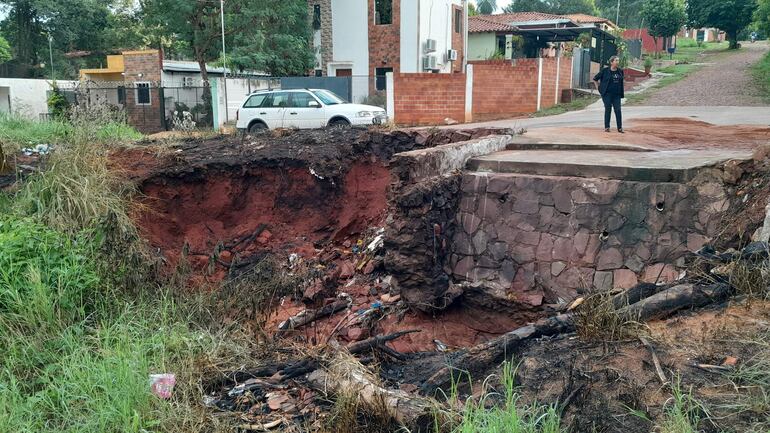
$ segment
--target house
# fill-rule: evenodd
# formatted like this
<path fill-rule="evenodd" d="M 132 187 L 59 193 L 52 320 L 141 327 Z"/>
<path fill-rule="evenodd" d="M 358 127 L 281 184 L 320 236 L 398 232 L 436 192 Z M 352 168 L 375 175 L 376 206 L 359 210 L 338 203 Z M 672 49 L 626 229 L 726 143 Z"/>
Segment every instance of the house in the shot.
<path fill-rule="evenodd" d="M 535 12 L 520 12 L 518 13 L 474 16 L 469 18 L 468 60 L 484 60 L 492 58 L 534 58 L 560 55 L 559 51 L 564 47 L 564 43 L 577 40 L 586 34 L 591 37 L 590 61 L 600 64 L 606 63 L 611 56 L 616 54 L 615 36 L 609 33 L 608 29 L 616 29 L 614 23 L 600 18 L 581 15 L 573 17 Z M 582 24 L 575 22 L 575 19 L 582 20 Z"/>
<path fill-rule="evenodd" d="M 684 26 L 677 36 L 680 37 L 693 39 L 699 42 L 724 42 L 726 39 L 726 33 L 716 28 L 702 28 L 696 29 L 685 27 Z"/>
<path fill-rule="evenodd" d="M 605 18 L 597 17 L 585 14 L 570 14 L 565 16 L 581 26 L 593 26 L 598 28 L 606 32 L 612 32 L 617 31 L 621 28 L 610 20 Z"/>
<path fill-rule="evenodd" d="M 463 71 L 464 33 L 466 14 L 463 0 L 307 0 L 313 30 L 313 47 L 316 55 L 314 70 L 315 76 L 342 77 L 352 77 L 353 95 L 357 100 L 386 89 L 386 73 L 442 73 L 459 72 Z"/>
<path fill-rule="evenodd" d="M 666 51 L 668 47 L 676 46 L 676 36 L 665 38 L 662 37 L 654 38 L 648 33 L 648 29 L 644 28 L 639 29 L 628 29 L 623 32 L 623 38 L 631 40 L 636 39 L 641 40 L 642 44 L 642 51 L 645 53 L 652 53 Z"/>
<path fill-rule="evenodd" d="M 257 79 L 265 76 L 255 72 L 238 72 L 238 78 L 231 78 L 231 71 L 209 65 L 205 66 L 211 86 L 212 101 L 204 100 L 204 84 L 199 64 L 195 62 L 163 59 L 163 51 L 155 50 L 140 51 L 125 51 L 118 55 L 108 55 L 106 68 L 80 70 L 79 102 L 91 104 L 102 103 L 122 108 L 126 111 L 129 123 L 144 133 L 170 129 L 173 117 L 185 112 L 190 112 L 198 126 L 221 126 L 227 120 L 234 119 L 241 102 L 251 91 L 268 86 L 267 80 Z M 223 91 L 225 74 L 227 78 L 229 98 L 225 100 Z"/>
<path fill-rule="evenodd" d="M 0 114 L 12 114 L 34 120 L 47 117 L 48 107 L 47 103 L 48 97 L 54 86 L 54 81 L 42 79 L 18 78 L 0 78 Z M 58 87 L 70 88 L 75 86 L 76 82 L 63 80 L 59 80 L 55 82 Z"/>

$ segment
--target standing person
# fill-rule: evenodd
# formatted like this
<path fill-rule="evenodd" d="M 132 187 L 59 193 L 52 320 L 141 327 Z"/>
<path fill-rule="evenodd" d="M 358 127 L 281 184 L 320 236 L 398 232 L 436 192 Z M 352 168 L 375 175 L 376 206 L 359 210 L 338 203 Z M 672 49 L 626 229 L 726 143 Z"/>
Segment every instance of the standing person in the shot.
<path fill-rule="evenodd" d="M 621 100 L 624 96 L 624 72 L 619 66 L 619 56 L 612 56 L 610 59 L 610 66 L 602 69 L 593 79 L 598 89 L 603 101 L 605 108 L 604 122 L 605 132 L 610 132 L 610 123 L 612 110 L 614 109 L 617 124 L 618 132 L 624 133 L 622 125 Z"/>

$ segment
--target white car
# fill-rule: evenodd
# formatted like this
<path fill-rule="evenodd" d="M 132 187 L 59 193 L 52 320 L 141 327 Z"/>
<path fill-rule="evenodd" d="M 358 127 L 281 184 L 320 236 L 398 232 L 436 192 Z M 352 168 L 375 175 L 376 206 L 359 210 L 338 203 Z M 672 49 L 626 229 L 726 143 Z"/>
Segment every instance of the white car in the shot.
<path fill-rule="evenodd" d="M 266 129 L 285 128 L 312 129 L 313 128 L 376 125 L 387 123 L 387 114 L 383 108 L 375 106 L 348 103 L 331 91 L 320 89 L 303 89 L 301 90 L 277 90 L 259 91 L 251 94 L 238 111 L 236 127 L 240 130 L 245 130 L 251 133 Z"/>

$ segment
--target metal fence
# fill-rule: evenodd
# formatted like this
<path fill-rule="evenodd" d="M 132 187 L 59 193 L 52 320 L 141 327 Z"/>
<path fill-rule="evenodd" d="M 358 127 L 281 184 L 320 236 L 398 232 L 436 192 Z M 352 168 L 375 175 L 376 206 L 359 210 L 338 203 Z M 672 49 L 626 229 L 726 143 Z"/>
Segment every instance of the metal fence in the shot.
<path fill-rule="evenodd" d="M 209 128 L 213 125 L 212 118 L 211 102 L 206 100 L 203 86 L 187 86 L 171 87 L 161 86 L 151 82 L 135 82 L 104 81 L 100 82 L 86 81 L 59 89 L 71 105 L 86 107 L 100 105 L 125 112 L 128 123 L 143 132 L 155 132 L 172 129 L 186 119 L 192 120 L 197 128 Z"/>

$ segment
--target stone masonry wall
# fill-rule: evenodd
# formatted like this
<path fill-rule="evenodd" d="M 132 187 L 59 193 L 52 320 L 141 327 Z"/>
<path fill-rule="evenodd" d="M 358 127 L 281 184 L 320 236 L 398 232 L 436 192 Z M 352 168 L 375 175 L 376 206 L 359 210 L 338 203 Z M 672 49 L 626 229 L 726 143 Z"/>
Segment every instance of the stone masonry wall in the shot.
<path fill-rule="evenodd" d="M 506 174 L 465 173 L 461 185 L 462 196 L 456 218 L 457 229 L 452 240 L 450 264 L 454 278 L 461 281 L 483 282 L 494 297 L 535 305 L 568 301 L 587 289 L 629 288 L 639 281 L 664 282 L 676 279 L 687 252 L 697 250 L 716 233 L 719 216 L 729 205 L 721 184 L 713 182 L 683 184 Z"/>
<path fill-rule="evenodd" d="M 333 32 L 331 0 L 308 0 L 308 11 L 311 28 L 313 19 L 314 5 L 320 5 L 321 25 L 320 31 L 321 35 L 321 46 L 316 48 L 321 49 L 321 64 L 317 65 L 322 71 L 323 76 L 327 76 L 327 66 L 333 59 Z"/>
<path fill-rule="evenodd" d="M 456 214 L 460 197 L 461 169 L 470 158 L 504 149 L 511 141 L 511 135 L 496 135 L 484 137 L 496 131 L 479 129 L 468 135 L 461 133 L 453 134 L 451 139 L 464 141 L 397 154 L 390 163 L 393 180 L 389 194 L 389 216 L 385 234 L 386 268 L 396 281 L 403 297 L 412 307 L 426 311 L 436 308 L 440 309 L 451 303 L 454 295 L 450 289 L 449 257 L 451 244 L 456 228 Z"/>

